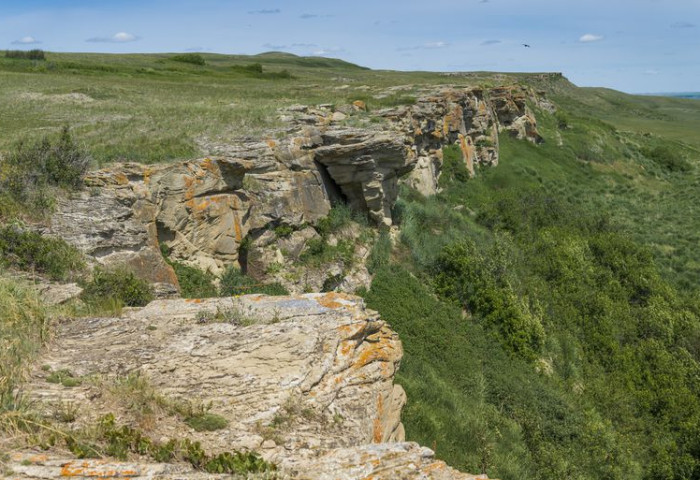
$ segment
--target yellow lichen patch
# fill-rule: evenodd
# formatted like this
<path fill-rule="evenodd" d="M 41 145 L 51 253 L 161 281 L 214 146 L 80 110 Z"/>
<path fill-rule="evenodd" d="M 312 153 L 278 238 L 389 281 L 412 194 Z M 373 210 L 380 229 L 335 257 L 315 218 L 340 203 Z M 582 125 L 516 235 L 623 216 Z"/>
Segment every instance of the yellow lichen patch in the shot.
<path fill-rule="evenodd" d="M 377 398 L 377 416 L 373 422 L 373 439 L 374 443 L 381 443 L 383 439 L 383 430 L 382 426 L 381 419 L 384 415 L 383 398 L 380 393 Z"/>
<path fill-rule="evenodd" d="M 184 184 L 186 189 L 184 194 L 185 200 L 189 201 L 193 199 L 195 194 L 194 190 L 194 186 L 195 180 L 193 177 L 187 176 L 184 179 Z"/>
<path fill-rule="evenodd" d="M 469 172 L 472 177 L 474 176 L 473 153 L 474 147 L 471 142 L 471 138 L 460 134 L 458 138 L 459 138 L 459 142 L 465 164 Z"/>
<path fill-rule="evenodd" d="M 393 346 L 389 337 L 383 336 L 382 337 L 380 332 L 380 337 L 371 342 L 365 342 L 363 351 L 360 354 L 354 363 L 353 367 L 357 369 L 361 368 L 373 362 L 391 362 L 393 358 Z"/>
<path fill-rule="evenodd" d="M 91 463 L 85 461 L 80 463 L 70 462 L 62 465 L 61 474 L 62 477 L 87 477 L 102 478 L 133 477 L 139 475 L 131 470 L 129 470 L 130 474 L 126 475 L 126 472 L 118 472 L 112 469 L 108 469 L 102 470 L 95 467 L 99 467 L 100 463 L 95 463 L 91 465 Z"/>
<path fill-rule="evenodd" d="M 267 145 L 272 149 L 276 147 L 277 145 L 277 144 L 274 140 L 270 139 L 269 139 L 267 140 L 266 141 Z"/>
<path fill-rule="evenodd" d="M 186 299 L 185 302 L 188 303 L 201 304 L 203 301 L 203 299 L 197 298 L 189 298 L 191 299 Z"/>
<path fill-rule="evenodd" d="M 362 111 L 366 111 L 367 109 L 366 104 L 364 101 L 360 100 L 357 100 L 352 103 L 352 104 L 355 108 Z"/>
<path fill-rule="evenodd" d="M 446 135 L 451 131 L 457 131 L 460 129 L 460 125 L 463 114 L 463 110 L 460 105 L 456 105 L 453 111 L 449 113 L 444 117 L 443 126 L 443 134 Z"/>
<path fill-rule="evenodd" d="M 121 185 L 128 185 L 129 183 L 127 176 L 122 173 L 116 173 L 114 177 L 116 184 Z"/>
<path fill-rule="evenodd" d="M 240 207 L 238 198 L 234 196 L 233 199 L 233 207 L 234 205 L 233 215 L 235 235 L 235 239 L 237 243 L 241 243 L 243 238 L 242 229 L 238 213 Z"/>
<path fill-rule="evenodd" d="M 437 462 L 432 463 L 427 466 L 422 468 L 422 472 L 429 474 L 430 473 L 445 470 L 446 466 L 445 462 L 441 462 L 437 461 Z"/>
<path fill-rule="evenodd" d="M 204 171 L 201 172 L 201 176 L 206 175 L 206 170 L 217 175 L 220 175 L 220 170 L 217 162 L 209 158 L 204 158 L 201 163 L 200 166 Z"/>
<path fill-rule="evenodd" d="M 345 341 L 347 342 L 343 342 L 342 346 L 340 347 L 340 351 L 341 355 L 346 356 L 350 354 L 354 348 L 353 342 L 351 341 Z"/>
<path fill-rule="evenodd" d="M 351 301 L 351 297 L 344 293 L 333 292 L 329 292 L 321 297 L 316 299 L 319 304 L 327 308 L 333 309 L 344 308 L 342 307 L 348 308 L 351 306 L 347 302 Z"/>

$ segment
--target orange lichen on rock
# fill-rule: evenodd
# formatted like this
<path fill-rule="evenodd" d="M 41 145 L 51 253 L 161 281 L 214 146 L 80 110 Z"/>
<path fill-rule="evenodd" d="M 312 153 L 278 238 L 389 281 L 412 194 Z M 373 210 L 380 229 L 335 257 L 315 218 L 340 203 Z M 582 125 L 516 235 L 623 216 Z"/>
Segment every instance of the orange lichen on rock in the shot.
<path fill-rule="evenodd" d="M 383 398 L 381 394 L 378 394 L 377 401 L 377 415 L 373 422 L 373 443 L 381 443 L 383 439 L 383 431 L 381 419 L 384 415 L 384 411 Z"/>
<path fill-rule="evenodd" d="M 203 159 L 200 165 L 202 169 L 206 170 L 215 174 L 219 174 L 220 172 L 218 165 L 215 161 L 209 158 L 204 158 L 206 159 Z M 206 172 L 200 172 L 203 176 Z"/>
<path fill-rule="evenodd" d="M 238 197 L 233 196 L 233 207 L 234 205 L 233 215 L 235 235 L 235 239 L 237 243 L 241 243 L 243 238 L 242 229 L 238 212 L 240 206 Z"/>
<path fill-rule="evenodd" d="M 452 112 L 448 113 L 444 118 L 443 123 L 443 133 L 446 137 L 451 131 L 460 131 L 461 122 L 463 115 L 463 110 L 460 105 L 456 105 Z"/>
<path fill-rule="evenodd" d="M 463 159 L 471 177 L 475 176 L 474 165 L 473 153 L 474 148 L 471 142 L 471 138 L 460 134 L 459 137 L 459 141 L 461 152 L 462 150 Z"/>
<path fill-rule="evenodd" d="M 394 349 L 390 338 L 385 335 L 383 331 L 379 333 L 379 338 L 374 339 L 374 341 L 365 343 L 364 349 L 360 354 L 354 364 L 354 368 L 361 368 L 375 361 L 386 362 L 392 361 Z"/>
<path fill-rule="evenodd" d="M 90 462 L 85 461 L 81 463 L 70 462 L 62 465 L 61 473 L 61 477 L 89 477 L 106 479 L 107 478 L 117 478 L 134 477 L 138 476 L 138 472 L 131 470 L 118 471 L 114 469 L 99 469 L 100 463 Z"/>
<path fill-rule="evenodd" d="M 347 294 L 335 292 L 330 292 L 317 299 L 317 302 L 321 305 L 327 308 L 334 309 L 342 308 L 348 306 L 347 304 L 342 302 L 342 300 L 350 300 L 351 297 Z"/>
<path fill-rule="evenodd" d="M 127 176 L 122 173 L 116 173 L 114 177 L 115 181 L 117 185 L 127 185 L 129 184 L 129 180 Z"/>
<path fill-rule="evenodd" d="M 365 102 L 361 100 L 357 100 L 352 103 L 352 105 L 358 110 L 363 111 L 367 111 L 367 107 Z"/>

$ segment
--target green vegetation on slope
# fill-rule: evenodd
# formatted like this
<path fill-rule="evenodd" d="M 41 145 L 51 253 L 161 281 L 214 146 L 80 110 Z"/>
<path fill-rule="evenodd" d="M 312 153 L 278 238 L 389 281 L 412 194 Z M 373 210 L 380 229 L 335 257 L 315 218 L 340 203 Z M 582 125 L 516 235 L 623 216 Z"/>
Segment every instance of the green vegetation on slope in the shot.
<path fill-rule="evenodd" d="M 401 335 L 406 353 L 398 379 L 409 396 L 404 419 L 408 438 L 436 448 L 438 455 L 456 467 L 504 479 L 613 478 L 697 478 L 700 473 L 700 309 L 697 299 L 697 270 L 693 270 L 694 252 L 670 262 L 648 240 L 660 238 L 668 228 L 688 228 L 696 219 L 659 215 L 667 205 L 658 201 L 668 189 L 683 188 L 697 177 L 697 159 L 691 147 L 659 138 L 620 132 L 603 121 L 569 112 L 555 116 L 540 112 L 541 128 L 549 142 L 540 147 L 501 137 L 501 163 L 497 168 L 480 170 L 476 179 L 469 180 L 456 148 L 446 148 L 442 193 L 429 199 L 405 189 L 396 210 L 402 229 L 401 243 L 393 253 L 393 264 L 380 269 L 365 299 Z M 684 240 L 667 238 L 679 251 Z"/>

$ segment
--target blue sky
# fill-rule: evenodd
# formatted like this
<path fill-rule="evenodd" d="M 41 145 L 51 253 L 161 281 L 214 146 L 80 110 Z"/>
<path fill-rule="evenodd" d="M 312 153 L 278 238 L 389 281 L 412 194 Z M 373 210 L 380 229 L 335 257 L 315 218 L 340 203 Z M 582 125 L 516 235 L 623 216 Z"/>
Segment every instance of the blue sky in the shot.
<path fill-rule="evenodd" d="M 129 52 L 207 51 L 225 53 L 253 54 L 271 50 L 282 50 L 301 55 L 334 56 L 375 69 L 452 71 L 560 71 L 578 85 L 610 87 L 629 92 L 700 91 L 700 0 L 351 0 L 347 1 L 215 0 L 0 0 L 0 48 L 41 48 L 52 51 Z"/>

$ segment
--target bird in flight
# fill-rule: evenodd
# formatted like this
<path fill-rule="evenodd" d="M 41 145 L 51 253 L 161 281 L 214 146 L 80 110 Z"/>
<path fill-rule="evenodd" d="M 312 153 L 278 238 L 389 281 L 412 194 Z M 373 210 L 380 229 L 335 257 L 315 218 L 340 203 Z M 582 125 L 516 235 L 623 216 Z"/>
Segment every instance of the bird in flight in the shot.
<path fill-rule="evenodd" d="M 528 44 L 523 43 L 522 45 L 526 48 L 530 48 L 532 47 Z"/>

